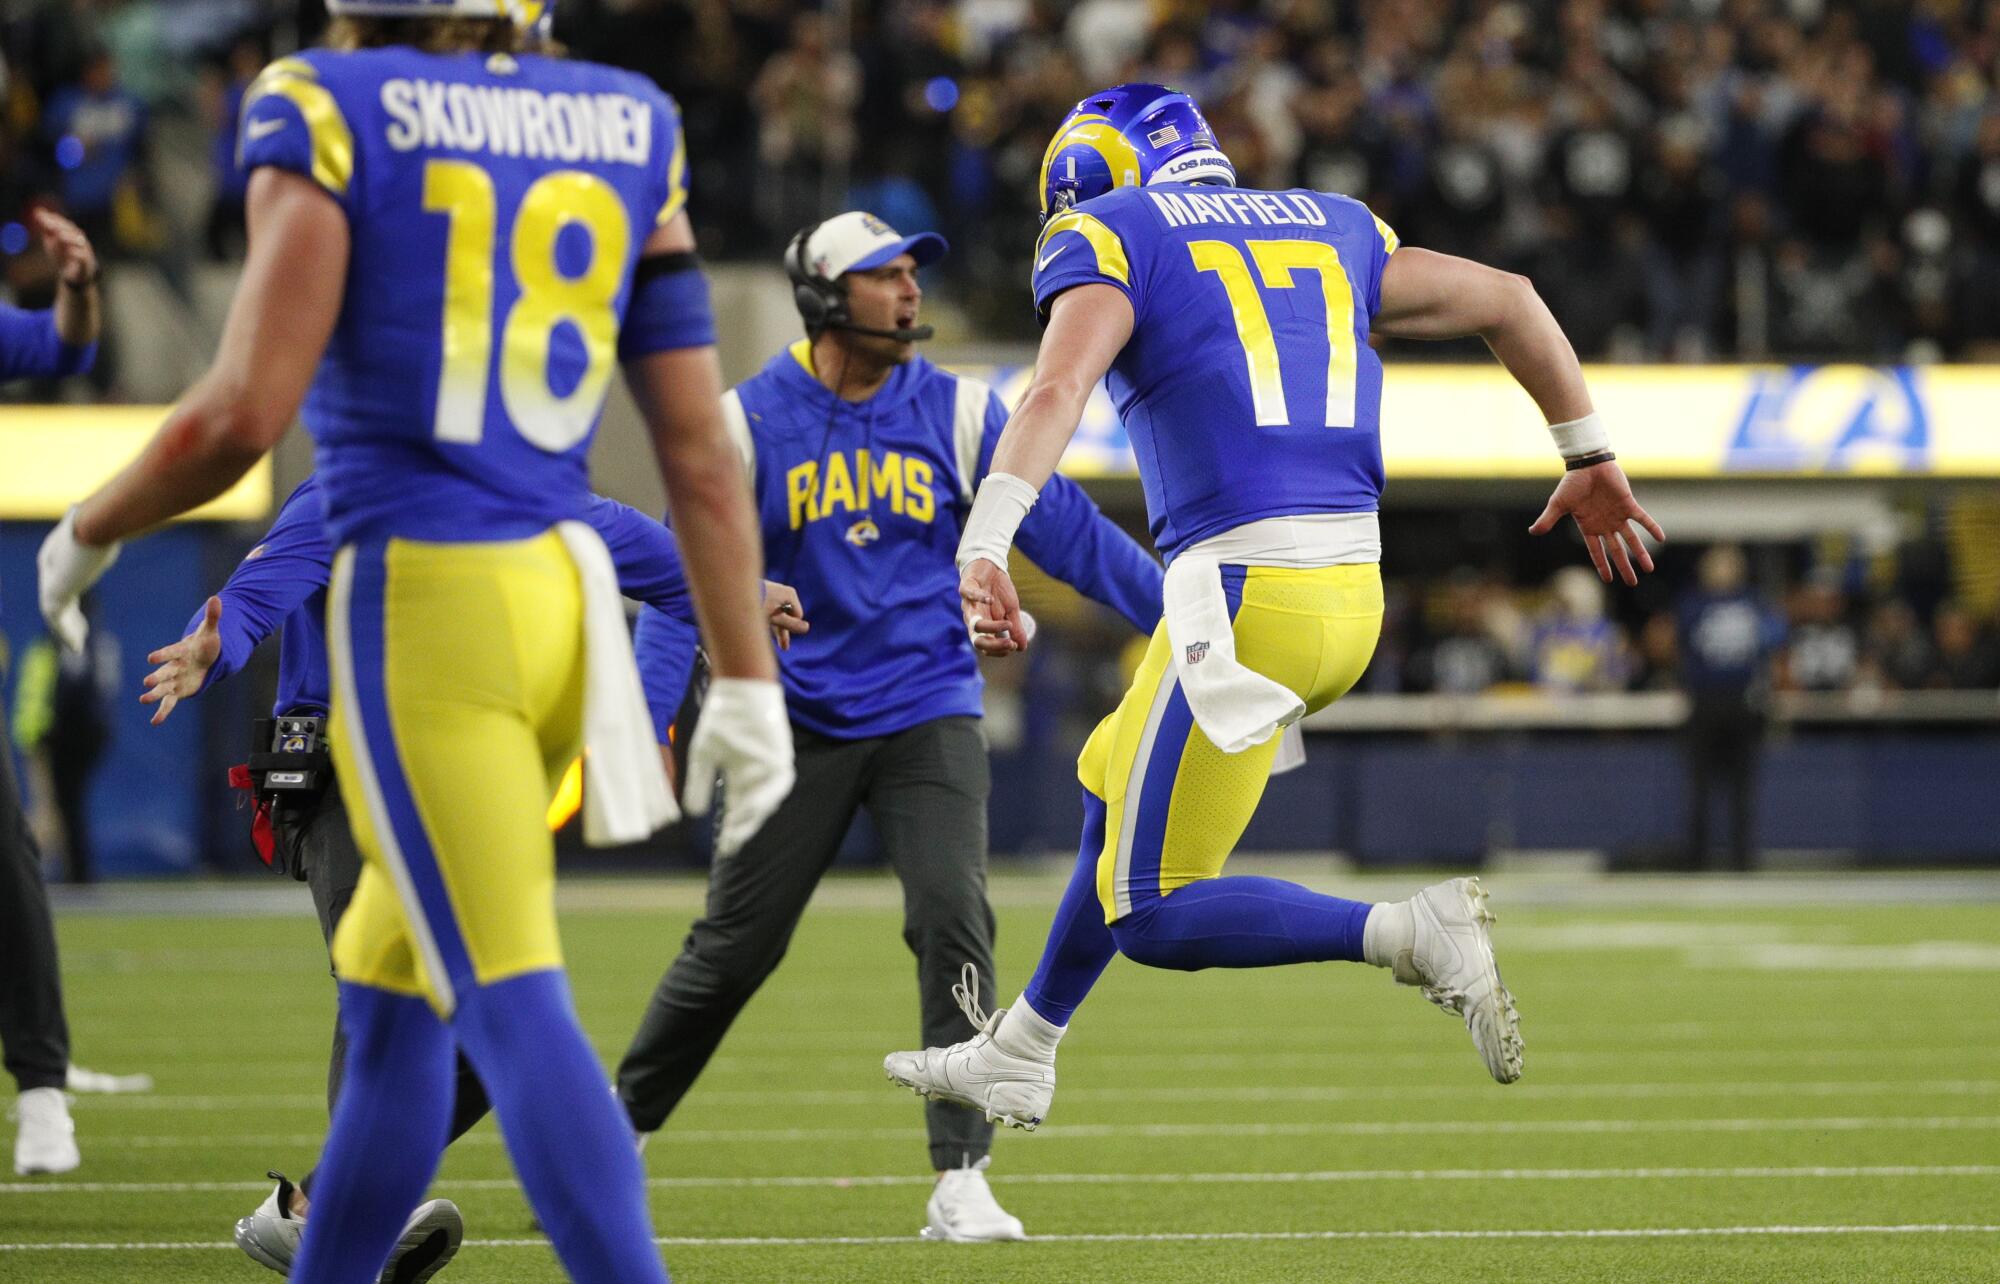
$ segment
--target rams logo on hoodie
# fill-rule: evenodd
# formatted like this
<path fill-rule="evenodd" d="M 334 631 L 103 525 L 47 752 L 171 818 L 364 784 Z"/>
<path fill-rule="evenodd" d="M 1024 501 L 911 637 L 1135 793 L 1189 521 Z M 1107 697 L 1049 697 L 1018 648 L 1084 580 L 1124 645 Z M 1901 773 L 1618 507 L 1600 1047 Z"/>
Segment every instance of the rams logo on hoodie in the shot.
<path fill-rule="evenodd" d="M 868 512 L 880 501 L 892 512 L 926 525 L 935 520 L 934 466 L 923 458 L 885 450 L 877 460 L 867 448 L 829 454 L 823 476 L 818 461 L 812 459 L 790 468 L 785 475 L 790 529 L 797 530 L 808 524 L 843 513 Z M 863 543 L 851 530 L 847 538 L 858 544 Z"/>

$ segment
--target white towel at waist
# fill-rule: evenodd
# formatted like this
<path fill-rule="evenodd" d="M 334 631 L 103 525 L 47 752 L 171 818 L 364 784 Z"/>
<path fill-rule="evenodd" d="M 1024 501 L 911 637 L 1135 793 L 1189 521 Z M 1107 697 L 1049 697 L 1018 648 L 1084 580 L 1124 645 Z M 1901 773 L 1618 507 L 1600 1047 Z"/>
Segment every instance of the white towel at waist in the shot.
<path fill-rule="evenodd" d="M 1374 562 L 1380 557 L 1379 524 L 1374 512 L 1269 517 L 1214 536 L 1180 552 L 1166 570 L 1163 598 L 1173 666 L 1197 725 L 1224 753 L 1239 753 L 1267 740 L 1305 715 L 1304 701 L 1289 689 L 1243 665 L 1236 657 L 1232 622 L 1220 574 L 1221 563 L 1302 568 Z M 1280 746 L 1287 770 L 1303 761 L 1302 744 Z"/>
<path fill-rule="evenodd" d="M 1213 743 L 1225 753 L 1238 753 L 1261 743 L 1305 714 L 1304 701 L 1289 689 L 1243 665 L 1236 656 L 1232 623 L 1217 561 L 1204 553 L 1183 552 L 1166 568 L 1162 601 L 1174 668 L 1195 721 Z"/>
<path fill-rule="evenodd" d="M 643 840 L 680 816 L 666 779 L 636 666 L 614 566 L 603 540 L 588 523 L 567 520 L 556 527 L 577 568 L 582 588 L 586 674 L 584 719 L 584 834 L 589 845 L 606 846 Z"/>

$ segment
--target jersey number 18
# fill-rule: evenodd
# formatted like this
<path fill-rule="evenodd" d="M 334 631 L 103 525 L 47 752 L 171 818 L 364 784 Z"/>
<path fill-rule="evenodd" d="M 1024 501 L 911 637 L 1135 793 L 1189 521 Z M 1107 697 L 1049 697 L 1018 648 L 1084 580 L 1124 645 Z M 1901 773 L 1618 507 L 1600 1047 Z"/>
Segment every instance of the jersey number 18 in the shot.
<path fill-rule="evenodd" d="M 585 438 L 602 404 L 614 364 L 617 334 L 616 296 L 621 288 L 631 233 L 625 209 L 612 186 L 584 171 L 558 171 L 539 178 L 524 192 L 514 217 L 509 249 L 511 272 L 520 293 L 502 322 L 499 385 L 507 416 L 524 439 L 551 454 L 566 451 Z M 501 264 L 495 259 L 497 212 L 494 180 L 480 165 L 460 160 L 432 159 L 424 167 L 423 207 L 450 220 L 446 249 L 441 376 L 433 423 L 438 440 L 475 445 L 482 439 L 493 344 L 493 289 Z M 567 395 L 557 396 L 548 385 L 548 359 L 555 328 L 567 320 L 581 336 L 586 356 L 585 371 Z M 557 265 L 557 240 L 573 221 L 589 232 L 590 258 L 581 273 L 567 276 Z"/>

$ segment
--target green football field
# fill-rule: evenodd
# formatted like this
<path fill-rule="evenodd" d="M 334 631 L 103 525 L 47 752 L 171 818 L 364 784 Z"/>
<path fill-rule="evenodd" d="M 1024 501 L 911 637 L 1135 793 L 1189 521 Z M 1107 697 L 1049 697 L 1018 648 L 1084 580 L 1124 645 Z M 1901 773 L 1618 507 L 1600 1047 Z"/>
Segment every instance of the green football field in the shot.
<path fill-rule="evenodd" d="M 1348 964 L 1188 976 L 1115 963 L 1065 1041 L 1055 1108 L 1041 1132 L 1001 1134 L 991 1170 L 996 1193 L 1027 1224 L 1032 1243 L 958 1247 L 918 1242 L 928 1181 L 918 1101 L 882 1080 L 882 1053 L 915 1042 L 914 966 L 902 943 L 896 885 L 870 877 L 836 879 L 823 890 L 778 974 L 751 1005 L 681 1113 L 646 1151 L 654 1215 L 677 1280 L 1150 1281 L 1996 1281 L 2000 1271 L 2000 881 L 1986 876 L 1575 883 L 1491 875 L 1501 962 L 1522 1011 L 1527 1076 L 1508 1089 L 1488 1081 L 1460 1025 L 1374 970 Z M 229 1242 L 231 1224 L 265 1195 L 267 1166 L 302 1175 L 324 1127 L 324 1054 L 333 996 L 303 886 L 125 889 L 93 907 L 64 906 L 60 927 L 77 1060 L 100 1070 L 152 1072 L 153 1094 L 77 1100 L 84 1168 L 58 1179 L 9 1180 L 0 1199 L 0 1281 L 184 1282 L 274 1279 Z M 699 903 L 693 882 L 582 881 L 565 890 L 563 929 L 582 1016 L 609 1063 Z M 561 1280 L 532 1224 L 490 1120 L 451 1149 L 435 1190 L 464 1208 L 469 1241 L 441 1282 Z M 1030 970 L 1061 878 L 1041 872 L 996 878 L 1007 998 Z M 1370 898 L 1407 893 L 1415 877 L 1344 881 Z"/>

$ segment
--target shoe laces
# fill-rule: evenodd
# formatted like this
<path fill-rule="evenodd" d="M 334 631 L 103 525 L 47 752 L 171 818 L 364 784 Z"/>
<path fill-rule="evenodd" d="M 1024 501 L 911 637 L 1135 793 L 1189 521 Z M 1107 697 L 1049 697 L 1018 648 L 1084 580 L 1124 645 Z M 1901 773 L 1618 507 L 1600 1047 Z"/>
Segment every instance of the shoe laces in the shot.
<path fill-rule="evenodd" d="M 962 965 L 961 980 L 952 986 L 952 995 L 959 1008 L 976 1030 L 990 1034 L 989 1027 L 1004 1013 L 1004 1009 L 990 1014 L 984 1012 L 980 1004 L 980 982 L 977 970 L 973 963 L 969 962 Z"/>

